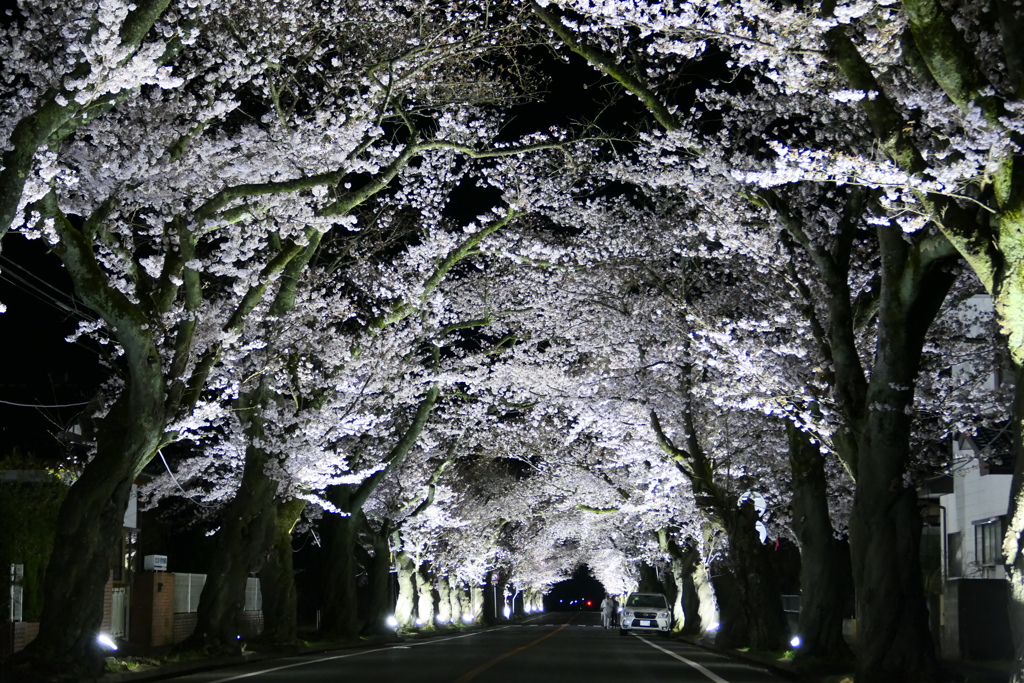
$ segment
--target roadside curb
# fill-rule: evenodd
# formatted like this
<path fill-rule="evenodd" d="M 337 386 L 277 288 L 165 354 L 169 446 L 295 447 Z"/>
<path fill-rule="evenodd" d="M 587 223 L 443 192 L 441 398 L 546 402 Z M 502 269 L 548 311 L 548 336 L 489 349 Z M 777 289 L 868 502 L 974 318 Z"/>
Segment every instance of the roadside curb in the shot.
<path fill-rule="evenodd" d="M 139 671 L 117 672 L 106 673 L 90 680 L 94 683 L 141 683 L 145 681 L 154 681 L 177 676 L 250 663 L 336 651 L 378 647 L 396 642 L 402 642 L 399 638 L 363 642 L 340 643 L 325 647 L 300 648 L 290 652 L 279 651 L 275 652 L 250 652 L 237 655 L 227 655 L 166 664 Z"/>
<path fill-rule="evenodd" d="M 778 663 L 778 661 L 772 658 L 730 649 L 722 648 L 709 643 L 685 637 L 681 637 L 676 639 L 707 651 L 727 657 L 735 661 L 757 666 L 767 670 L 773 674 L 784 678 L 802 683 L 820 683 L 821 678 L 809 675 Z"/>
<path fill-rule="evenodd" d="M 264 661 L 347 650 L 370 649 L 406 642 L 416 642 L 461 633 L 483 630 L 490 627 L 475 626 L 457 630 L 410 634 L 403 636 L 381 637 L 357 641 L 341 642 L 327 646 L 303 647 L 291 651 L 259 652 L 255 651 L 237 655 L 228 655 L 166 664 L 139 671 L 112 672 L 90 679 L 85 679 L 91 683 L 143 683 L 147 681 L 155 681 L 187 674 Z"/>

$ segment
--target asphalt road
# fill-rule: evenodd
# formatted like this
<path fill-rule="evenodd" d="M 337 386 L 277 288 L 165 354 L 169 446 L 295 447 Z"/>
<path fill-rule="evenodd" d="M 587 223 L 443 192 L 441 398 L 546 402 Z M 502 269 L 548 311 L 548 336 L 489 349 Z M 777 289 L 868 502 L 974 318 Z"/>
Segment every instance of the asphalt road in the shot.
<path fill-rule="evenodd" d="M 372 648 L 339 651 L 258 662 L 183 676 L 173 680 L 191 683 L 336 683 L 343 680 L 364 683 L 407 681 L 418 683 L 589 683 L 608 681 L 626 681 L 633 683 L 768 683 L 782 680 L 755 666 L 744 664 L 690 645 L 653 635 L 621 637 L 617 630 L 602 630 L 597 613 L 542 614 L 521 625 L 499 627 Z"/>

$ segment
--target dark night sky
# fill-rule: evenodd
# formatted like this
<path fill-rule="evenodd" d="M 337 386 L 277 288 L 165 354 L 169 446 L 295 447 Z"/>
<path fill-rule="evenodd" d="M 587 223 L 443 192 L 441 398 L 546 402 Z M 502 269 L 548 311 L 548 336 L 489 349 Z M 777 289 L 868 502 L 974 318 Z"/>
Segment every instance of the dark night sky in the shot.
<path fill-rule="evenodd" d="M 81 407 L 45 408 L 14 406 L 9 403 L 52 406 L 59 404 L 80 403 L 89 399 L 99 381 L 98 354 L 82 345 L 69 343 L 64 339 L 76 329 L 78 317 L 62 308 L 60 304 L 72 306 L 71 285 L 58 259 L 47 251 L 45 242 L 26 240 L 18 235 L 7 235 L 3 240 L 0 256 L 0 301 L 7 306 L 7 312 L 0 314 L 0 353 L 3 360 L 0 376 L 0 458 L 15 446 L 38 455 L 57 455 L 57 443 L 50 435 L 74 419 Z"/>

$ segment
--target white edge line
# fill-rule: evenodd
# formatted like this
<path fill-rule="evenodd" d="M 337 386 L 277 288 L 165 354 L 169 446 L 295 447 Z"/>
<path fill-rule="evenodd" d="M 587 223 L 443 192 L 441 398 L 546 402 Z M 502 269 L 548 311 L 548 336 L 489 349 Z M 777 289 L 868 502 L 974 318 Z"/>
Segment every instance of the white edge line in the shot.
<path fill-rule="evenodd" d="M 727 680 L 716 674 L 697 662 L 691 660 L 658 645 L 638 635 L 636 636 L 638 639 L 652 647 L 663 652 L 676 659 L 685 663 L 700 672 L 715 683 L 729 683 Z"/>
<path fill-rule="evenodd" d="M 319 657 L 311 660 L 301 661 L 219 679 L 215 679 L 209 683 L 224 683 L 253 677 L 286 669 L 309 665 L 317 663 L 343 659 L 395 649 L 393 646 L 374 649 L 325 657 Z M 485 632 L 502 629 L 487 629 L 471 633 L 439 639 L 403 644 L 403 647 L 412 647 L 437 643 L 474 636 Z M 500 628 L 509 628 L 505 626 Z"/>

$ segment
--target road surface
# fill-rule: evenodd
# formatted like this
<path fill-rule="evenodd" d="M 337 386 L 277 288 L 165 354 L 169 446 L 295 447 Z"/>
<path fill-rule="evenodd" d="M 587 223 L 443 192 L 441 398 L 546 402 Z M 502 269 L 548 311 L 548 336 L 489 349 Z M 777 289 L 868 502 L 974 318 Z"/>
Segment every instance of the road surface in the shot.
<path fill-rule="evenodd" d="M 607 681 L 639 683 L 775 683 L 782 680 L 753 665 L 742 664 L 703 649 L 655 635 L 620 636 L 617 630 L 602 630 L 597 613 L 574 612 L 539 615 L 520 625 L 504 626 L 356 650 L 344 650 L 258 662 L 186 675 L 173 680 L 188 683 L 331 683 L 346 681 L 362 683 L 471 683 L 597 683 Z"/>

